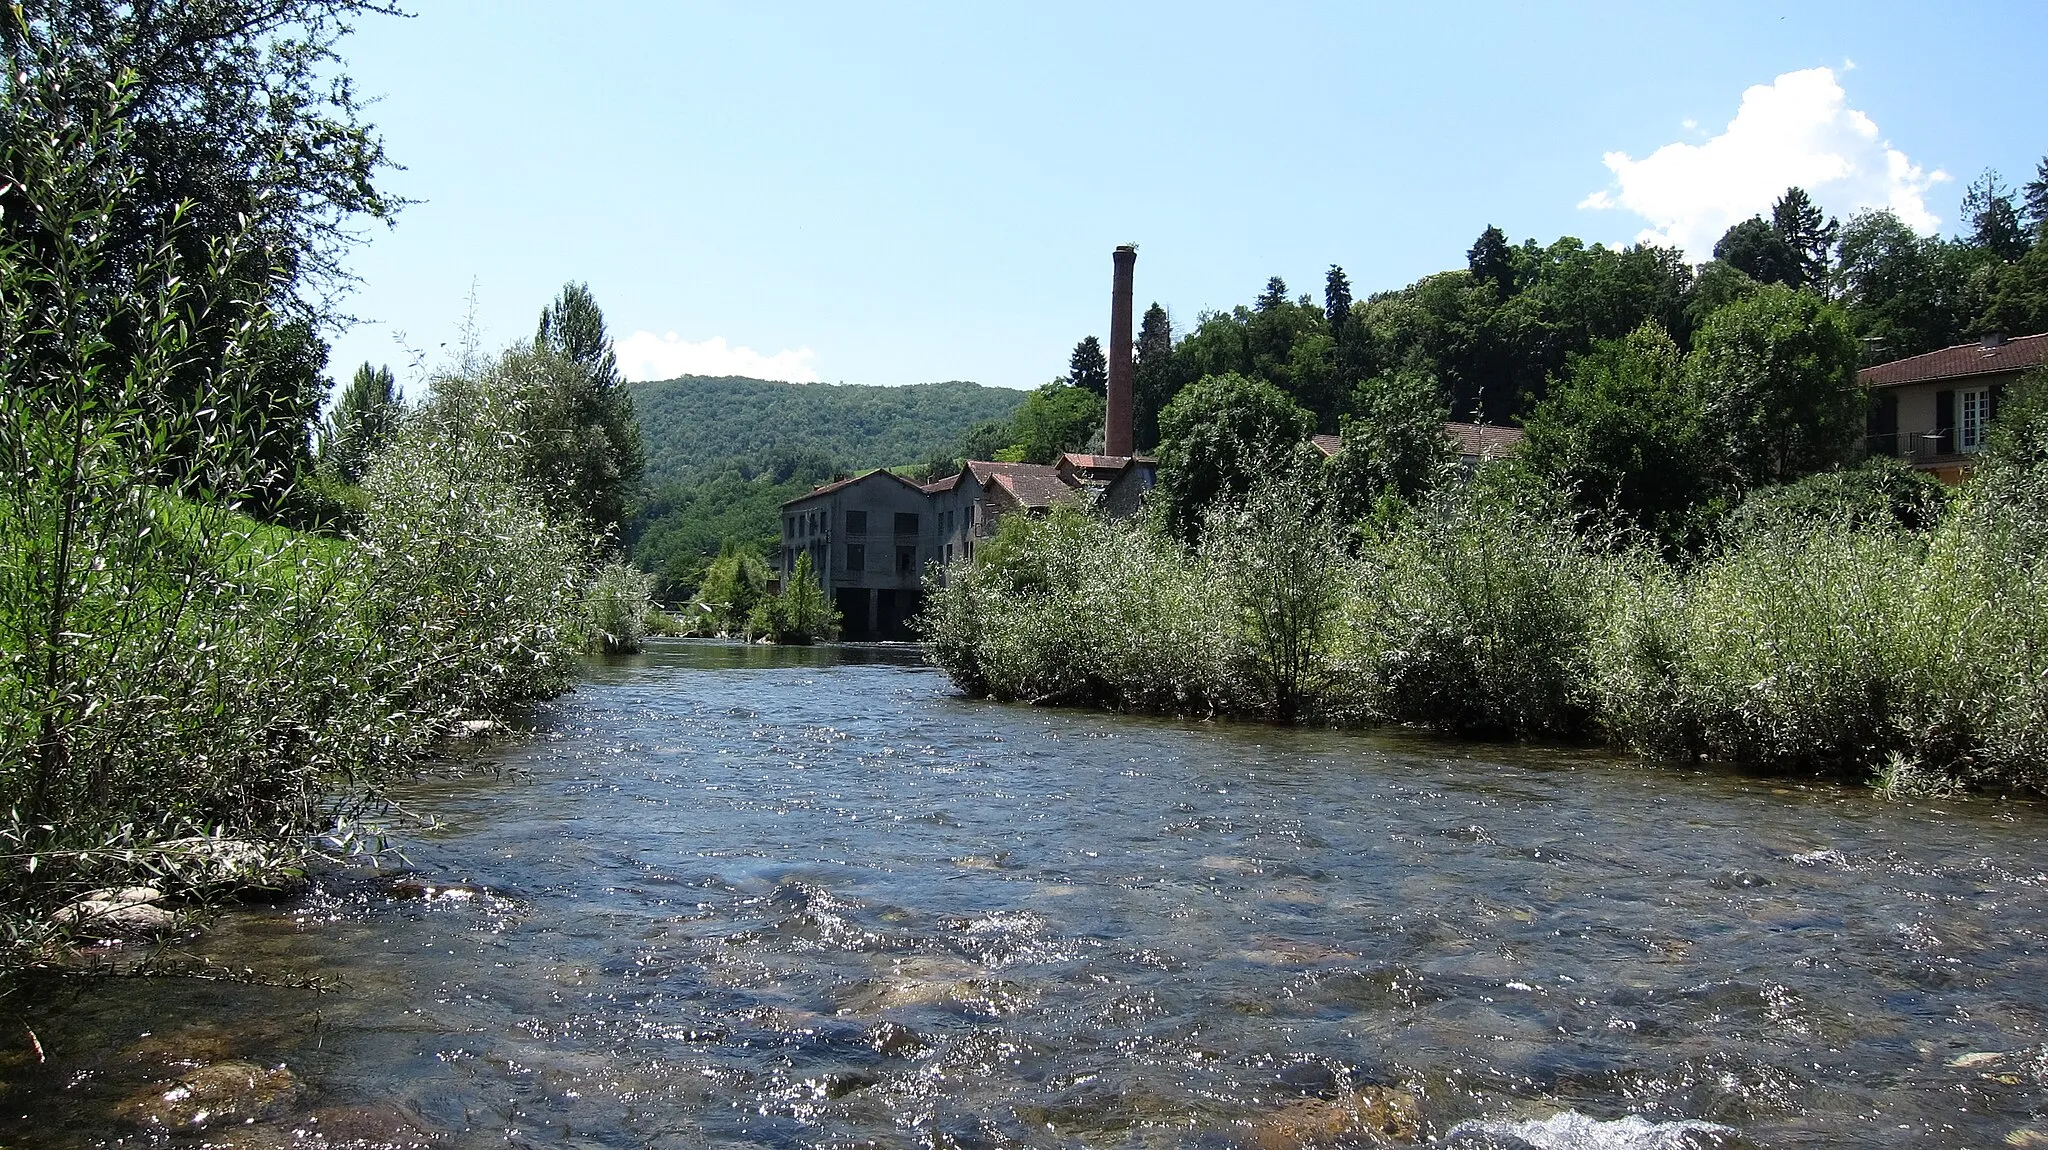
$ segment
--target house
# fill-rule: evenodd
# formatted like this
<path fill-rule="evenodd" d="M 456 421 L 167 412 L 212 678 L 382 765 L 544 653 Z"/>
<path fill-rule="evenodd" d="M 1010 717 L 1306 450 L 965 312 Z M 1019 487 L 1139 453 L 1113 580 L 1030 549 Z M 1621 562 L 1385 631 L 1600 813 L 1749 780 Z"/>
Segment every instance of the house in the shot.
<path fill-rule="evenodd" d="M 1144 494 L 1156 483 L 1157 461 L 1133 451 L 1132 282 L 1136 248 L 1125 244 L 1115 249 L 1104 455 L 1067 453 L 1054 465 L 969 460 L 959 474 L 921 486 L 884 469 L 823 485 L 781 505 L 783 524 L 779 574 L 786 583 L 802 556 L 809 555 L 816 579 L 842 616 L 841 635 L 850 640 L 900 640 L 912 638 L 910 623 L 922 605 L 923 577 L 930 566 L 943 578 L 953 565 L 973 561 L 977 543 L 990 537 L 1003 517 L 1014 514 L 1038 515 L 1063 502 L 1093 507 L 1113 516 L 1136 514 Z"/>
<path fill-rule="evenodd" d="M 1444 423 L 1445 436 L 1457 447 L 1461 464 L 1468 473 L 1482 463 L 1505 457 L 1518 447 L 1524 436 L 1522 429 L 1498 425 L 1454 422 Z M 1339 435 L 1317 434 L 1310 440 L 1325 458 L 1334 456 L 1342 449 L 1343 441 Z"/>
<path fill-rule="evenodd" d="M 2003 391 L 2026 370 L 2048 362 L 2048 333 L 2012 338 L 1989 334 L 1976 341 L 1868 367 L 1858 373 L 1858 384 L 1869 394 L 1868 439 L 1870 454 L 1894 456 L 1949 483 L 1958 483 L 1969 474 L 1975 453 L 1983 447 Z"/>
<path fill-rule="evenodd" d="M 808 555 L 817 581 L 842 616 L 842 636 L 854 640 L 911 638 L 909 623 L 921 606 L 923 574 L 935 551 L 932 500 L 920 486 L 882 469 L 818 487 L 781 505 L 783 523 L 780 571 L 786 584 L 801 556 Z"/>

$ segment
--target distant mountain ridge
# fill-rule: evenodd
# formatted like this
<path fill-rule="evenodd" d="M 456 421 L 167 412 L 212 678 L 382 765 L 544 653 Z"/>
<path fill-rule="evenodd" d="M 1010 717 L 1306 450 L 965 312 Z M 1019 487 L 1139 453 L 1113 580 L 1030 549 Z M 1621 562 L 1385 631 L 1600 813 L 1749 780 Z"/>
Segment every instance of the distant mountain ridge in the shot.
<path fill-rule="evenodd" d="M 981 422 L 1007 419 L 1025 397 L 1025 392 L 958 381 L 895 386 L 803 384 L 725 376 L 685 376 L 674 379 L 627 384 L 647 451 L 649 484 L 688 483 L 719 472 L 727 461 L 786 451 L 822 453 L 848 469 L 920 462 L 957 444 L 965 432 Z"/>

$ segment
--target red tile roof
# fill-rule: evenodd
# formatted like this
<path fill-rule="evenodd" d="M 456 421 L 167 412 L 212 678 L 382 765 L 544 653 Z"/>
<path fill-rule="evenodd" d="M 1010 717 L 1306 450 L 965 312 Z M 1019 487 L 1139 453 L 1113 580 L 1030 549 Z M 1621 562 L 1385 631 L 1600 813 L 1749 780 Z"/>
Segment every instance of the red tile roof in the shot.
<path fill-rule="evenodd" d="M 1485 460 L 1498 458 L 1509 453 L 1522 441 L 1524 434 L 1522 429 L 1498 425 L 1446 422 L 1445 427 L 1446 434 L 1457 443 L 1460 455 Z"/>
<path fill-rule="evenodd" d="M 1317 434 L 1311 437 L 1311 442 L 1326 458 L 1334 456 L 1342 450 L 1342 440 L 1340 436 L 1332 434 Z"/>
<path fill-rule="evenodd" d="M 961 473 L 956 472 L 952 475 L 923 485 L 921 490 L 928 494 L 937 494 L 952 490 L 957 486 Z"/>
<path fill-rule="evenodd" d="M 1075 497 L 1079 492 L 1051 466 L 1025 465 L 1033 467 L 1031 471 L 1013 470 L 995 474 L 994 482 L 1005 490 L 1023 507 L 1034 510 L 1047 508 L 1058 502 Z"/>
<path fill-rule="evenodd" d="M 966 470 L 973 475 L 976 482 L 985 484 L 991 476 L 1002 474 L 1029 474 L 1037 472 L 1049 472 L 1053 469 L 1047 465 L 988 461 L 968 461 L 965 465 Z"/>
<path fill-rule="evenodd" d="M 1968 343 L 1864 368 L 1858 374 L 1858 383 L 1865 387 L 1883 387 L 2018 371 L 2048 362 L 2048 332 L 2009 339 L 1993 347 L 1987 347 L 1981 342 Z"/>

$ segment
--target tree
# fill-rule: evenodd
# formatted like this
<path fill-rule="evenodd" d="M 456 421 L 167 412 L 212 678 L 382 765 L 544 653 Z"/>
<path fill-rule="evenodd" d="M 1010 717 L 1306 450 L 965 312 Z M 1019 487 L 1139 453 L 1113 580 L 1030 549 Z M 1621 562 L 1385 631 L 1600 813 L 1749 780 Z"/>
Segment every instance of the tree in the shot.
<path fill-rule="evenodd" d="M 525 429 L 530 439 L 525 450 L 558 491 L 548 498 L 551 506 L 565 509 L 601 535 L 615 532 L 621 524 L 626 503 L 645 470 L 645 453 L 629 394 L 618 371 L 614 349 L 602 312 L 585 283 L 569 283 L 539 317 L 532 361 L 507 357 L 508 366 L 538 368 L 525 386 L 541 385 Z M 565 363 L 577 378 L 565 378 L 550 369 Z"/>
<path fill-rule="evenodd" d="M 1102 425 L 1104 416 L 1104 401 L 1092 392 L 1054 380 L 1032 391 L 1013 416 L 1010 425 L 1012 450 L 1001 454 L 1015 457 L 1015 461 L 1043 464 L 1055 463 L 1063 452 L 1083 450 Z"/>
<path fill-rule="evenodd" d="M 1849 316 L 1856 335 L 1865 343 L 1871 361 L 1890 360 L 1950 346 L 1960 341 L 1972 315 L 1967 292 L 1968 264 L 1957 247 L 1937 237 L 1921 238 L 1888 209 L 1856 214 L 1842 229 L 1837 270 L 1838 298 Z"/>
<path fill-rule="evenodd" d="M 363 363 L 356 371 L 350 383 L 343 391 L 327 421 L 321 439 L 320 464 L 348 485 L 359 483 L 372 458 L 388 444 L 401 409 L 401 401 L 390 368 Z"/>
<path fill-rule="evenodd" d="M 2035 178 L 2027 183 L 2023 189 L 2024 221 L 2036 248 L 2048 237 L 2048 157 L 2043 157 L 2037 164 Z"/>
<path fill-rule="evenodd" d="M 1829 280 L 1830 262 L 1839 231 L 1839 224 L 1834 218 L 1826 218 L 1802 188 L 1793 186 L 1773 205 L 1772 226 L 1794 253 L 1799 273 L 1798 282 L 1791 286 L 1807 287 L 1825 296 Z"/>
<path fill-rule="evenodd" d="M 1468 268 L 1475 281 L 1492 285 L 1497 297 L 1503 300 L 1514 293 L 1515 273 L 1513 254 L 1505 235 L 1498 227 L 1489 224 L 1467 252 Z"/>
<path fill-rule="evenodd" d="M 422 414 L 429 422 L 509 455 L 526 490 L 544 507 L 552 522 L 574 526 L 604 538 L 621 523 L 627 500 L 637 485 L 641 463 L 638 429 L 632 421 L 630 407 L 617 404 L 593 379 L 585 365 L 553 347 L 515 346 L 470 372 L 459 372 L 437 379 Z"/>
<path fill-rule="evenodd" d="M 1351 409 L 1342 422 L 1342 448 L 1326 465 L 1334 512 L 1345 522 L 1354 522 L 1370 514 L 1382 498 L 1390 497 L 1410 504 L 1437 483 L 1456 464 L 1456 452 L 1444 429 L 1449 413 L 1435 378 L 1423 372 L 1411 369 L 1384 374 L 1360 383 L 1353 393 Z"/>
<path fill-rule="evenodd" d="M 765 598 L 756 603 L 748 621 L 748 630 L 772 639 L 775 643 L 808 644 L 818 638 L 830 637 L 840 625 L 840 615 L 827 599 L 813 571 L 809 552 L 800 555 L 789 579 L 780 595 Z"/>
<path fill-rule="evenodd" d="M 590 377 L 594 387 L 616 389 L 624 383 L 617 369 L 615 352 L 602 311 L 585 283 L 572 282 L 564 285 L 556 300 L 542 310 L 538 321 L 535 345 L 537 350 L 552 351 L 579 365 Z"/>
<path fill-rule="evenodd" d="M 1289 302 L 1287 285 L 1282 277 L 1272 276 L 1268 281 L 1265 290 L 1260 293 L 1255 302 L 1255 310 L 1263 312 L 1286 306 Z"/>
<path fill-rule="evenodd" d="M 1330 335 L 1340 344 L 1344 342 L 1346 331 L 1350 325 L 1353 300 L 1352 288 L 1345 271 L 1339 266 L 1332 263 L 1326 275 L 1325 296 L 1325 321 Z"/>
<path fill-rule="evenodd" d="M 1681 350 L 1659 326 L 1647 322 L 1623 339 L 1604 342 L 1571 363 L 1566 374 L 1526 421 L 1521 462 L 1557 483 L 1587 512 L 1620 518 L 1642 529 L 1672 551 L 1690 550 L 1704 539 L 1700 509 L 1721 500 L 1725 483 L 1717 439 L 1710 433 L 1705 405 L 1681 370 Z"/>
<path fill-rule="evenodd" d="M 1966 241 L 1968 245 L 2004 263 L 2016 261 L 2024 255 L 2029 245 L 2013 190 L 2005 186 L 1997 171 L 1987 169 L 1967 187 L 1961 206 L 1962 216 L 1970 223 L 1970 232 Z"/>
<path fill-rule="evenodd" d="M 1843 311 L 1813 295 L 1776 285 L 1763 285 L 1753 296 L 1728 305 L 1710 316 L 1697 335 L 1684 369 L 1701 400 L 1716 448 L 1745 487 L 1784 482 L 1846 462 L 1854 456 L 1864 434 L 1868 400 L 1856 383 L 1858 343 Z"/>
<path fill-rule="evenodd" d="M 1293 723 L 1313 704 L 1330 671 L 1328 645 L 1340 600 L 1339 561 L 1343 555 L 1338 526 L 1327 513 L 1313 472 L 1284 470 L 1258 477 L 1242 500 L 1221 501 L 1207 516 L 1201 551 L 1203 565 L 1219 582 L 1242 627 L 1241 668 L 1259 702 L 1280 722 Z"/>
<path fill-rule="evenodd" d="M 1757 282 L 1742 271 L 1723 261 L 1714 260 L 1700 266 L 1686 300 L 1685 311 L 1691 328 L 1696 330 L 1713 312 L 1730 303 L 1748 296 L 1757 289 Z"/>
<path fill-rule="evenodd" d="M 68 0 L 19 5 L 0 24 L 0 63 L 5 63 L 6 98 L 0 102 L 0 169 L 13 174 L 36 139 L 92 118 L 92 105 L 117 87 L 122 93 L 118 162 L 134 176 L 105 219 L 95 223 L 108 257 L 86 274 L 99 291 L 119 291 L 166 242 L 186 267 L 212 266 L 239 286 L 208 301 L 203 326 L 196 299 L 186 298 L 189 343 L 182 361 L 157 376 L 159 421 L 182 422 L 175 413 L 197 415 L 215 426 L 171 441 L 173 453 L 191 459 L 224 436 L 241 439 L 244 459 L 272 471 L 296 467 L 306 459 L 306 434 L 317 412 L 325 347 L 317 335 L 334 291 L 347 282 L 340 257 L 358 238 L 351 225 L 358 217 L 389 219 L 402 205 L 374 185 L 388 161 L 345 74 L 336 47 L 358 15 L 397 12 L 383 0 L 200 0 L 177 4 Z M 34 248 L 50 242 L 18 179 L 0 182 L 0 245 Z M 215 364 L 242 355 L 252 341 L 264 348 L 250 363 L 256 388 L 249 403 L 226 413 L 205 392 Z M 145 352 L 147 335 L 133 330 L 117 333 L 104 354 L 110 367 Z M 272 497 L 292 476 L 284 473 L 266 485 Z M 49 98 L 20 98 L 33 85 Z"/>
<path fill-rule="evenodd" d="M 746 627 L 755 608 L 766 596 L 771 573 L 758 551 L 728 539 L 720 544 L 718 555 L 709 566 L 686 612 L 693 628 L 712 635 L 737 635 Z M 800 561 L 808 561 L 807 553 Z"/>
<path fill-rule="evenodd" d="M 1732 226 L 1714 246 L 1713 257 L 1738 269 L 1760 283 L 1773 283 L 1796 287 L 1803 279 L 1801 256 L 1780 232 L 1759 215 Z"/>
<path fill-rule="evenodd" d="M 1203 514 L 1219 497 L 1244 495 L 1256 477 L 1280 469 L 1313 427 L 1312 417 L 1271 384 L 1236 374 L 1203 377 L 1177 394 L 1160 415 L 1161 438 L 1159 488 L 1167 527 L 1180 539 L 1191 542 L 1199 536 Z"/>
<path fill-rule="evenodd" d="M 2025 334 L 2048 331 L 2048 243 L 2037 240 L 2024 257 L 2015 263 L 2000 270 L 1993 290 L 1984 312 L 1973 326 L 1977 331 Z"/>
<path fill-rule="evenodd" d="M 1135 448 L 1141 452 L 1155 449 L 1158 441 L 1158 415 L 1184 382 L 1176 355 L 1170 315 L 1155 301 L 1142 316 L 1134 350 L 1134 398 Z"/>
<path fill-rule="evenodd" d="M 1071 385 L 1101 397 L 1106 396 L 1108 380 L 1108 367 L 1104 351 L 1097 337 L 1090 335 L 1078 342 L 1070 357 L 1068 381 Z"/>

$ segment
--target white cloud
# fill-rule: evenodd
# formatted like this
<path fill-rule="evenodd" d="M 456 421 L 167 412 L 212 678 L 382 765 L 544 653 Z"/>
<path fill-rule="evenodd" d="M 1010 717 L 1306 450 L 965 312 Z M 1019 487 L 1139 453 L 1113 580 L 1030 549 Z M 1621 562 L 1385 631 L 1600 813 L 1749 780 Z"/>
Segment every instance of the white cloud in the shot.
<path fill-rule="evenodd" d="M 1730 226 L 1759 213 L 1768 216 L 1772 204 L 1789 186 L 1802 186 L 1823 210 L 1844 219 L 1864 208 L 1889 207 L 1908 225 L 1923 233 L 1933 232 L 1941 221 L 1927 209 L 1925 192 L 1949 178 L 1944 171 L 1926 171 L 1885 141 L 1869 116 L 1850 107 L 1833 69 L 1821 67 L 1779 75 L 1770 85 L 1755 85 L 1744 92 L 1739 110 L 1723 132 L 1700 143 L 1671 142 L 1639 160 L 1617 151 L 1602 157 L 1615 178 L 1611 185 L 1586 197 L 1578 207 L 1595 210 L 1626 210 L 1651 224 L 1637 235 L 1637 241 L 1682 247 L 1694 261 L 1710 258 L 1712 246 Z"/>
<path fill-rule="evenodd" d="M 738 376 L 803 383 L 819 383 L 820 375 L 810 366 L 817 353 L 807 348 L 764 354 L 744 346 L 730 346 L 722 336 L 698 342 L 684 341 L 673 331 L 660 336 L 642 329 L 614 342 L 619 368 L 626 379 L 636 381 L 671 379 L 684 375 Z"/>

